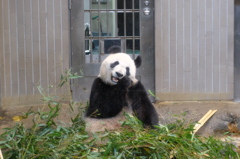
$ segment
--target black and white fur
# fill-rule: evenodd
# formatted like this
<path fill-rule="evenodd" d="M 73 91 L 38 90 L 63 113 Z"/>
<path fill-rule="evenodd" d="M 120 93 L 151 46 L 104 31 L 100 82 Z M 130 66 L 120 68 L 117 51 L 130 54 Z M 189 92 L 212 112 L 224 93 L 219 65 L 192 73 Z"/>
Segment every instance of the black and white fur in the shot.
<path fill-rule="evenodd" d="M 124 121 L 124 112 L 136 115 L 139 120 L 141 120 L 144 126 L 153 128 L 153 126 L 158 124 L 158 116 L 156 111 L 154 107 L 151 103 L 148 97 L 145 89 L 141 82 L 135 78 L 136 72 L 136 68 L 140 67 L 141 63 L 141 57 L 139 56 L 133 61 L 130 56 L 124 53 L 117 53 L 115 54 L 110 54 L 102 63 L 98 77 L 94 81 L 92 87 L 90 96 L 89 107 L 87 108 L 85 122 L 86 120 L 86 131 L 90 132 L 103 131 L 106 129 L 109 130 L 113 130 L 119 128 L 121 125 L 120 121 Z"/>

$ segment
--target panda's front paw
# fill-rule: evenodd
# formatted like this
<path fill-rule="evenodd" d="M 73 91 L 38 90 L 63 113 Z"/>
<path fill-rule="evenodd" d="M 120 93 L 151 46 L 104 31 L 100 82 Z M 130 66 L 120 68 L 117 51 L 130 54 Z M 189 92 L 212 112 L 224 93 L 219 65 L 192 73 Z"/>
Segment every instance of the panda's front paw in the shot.
<path fill-rule="evenodd" d="M 127 76 L 125 76 L 121 79 L 120 79 L 118 83 L 119 83 L 119 85 L 125 88 L 129 88 L 130 87 L 132 83 L 131 79 Z"/>

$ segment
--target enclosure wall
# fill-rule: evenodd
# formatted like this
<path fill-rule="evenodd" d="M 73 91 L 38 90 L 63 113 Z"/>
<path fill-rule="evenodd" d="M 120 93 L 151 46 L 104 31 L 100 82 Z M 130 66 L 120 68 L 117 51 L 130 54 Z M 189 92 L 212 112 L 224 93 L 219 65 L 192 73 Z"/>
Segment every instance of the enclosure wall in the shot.
<path fill-rule="evenodd" d="M 155 37 L 156 83 L 156 95 L 161 100 L 229 100 L 233 99 L 233 69 L 234 39 L 234 0 L 155 0 L 155 24 L 156 32 Z"/>
<path fill-rule="evenodd" d="M 38 85 L 45 89 L 49 86 L 57 84 L 60 77 L 64 70 L 69 68 L 69 54 L 70 50 L 69 37 L 69 19 L 68 0 L 0 0 L 0 70 L 0 81 L 1 83 L 0 88 L 1 102 L 3 106 L 16 105 L 24 105 L 35 104 L 41 102 L 40 98 L 42 97 L 37 88 Z M 53 88 L 48 91 L 42 92 L 47 96 L 52 94 L 55 95 L 64 95 L 67 93 L 66 88 L 61 88 L 57 89 Z"/>

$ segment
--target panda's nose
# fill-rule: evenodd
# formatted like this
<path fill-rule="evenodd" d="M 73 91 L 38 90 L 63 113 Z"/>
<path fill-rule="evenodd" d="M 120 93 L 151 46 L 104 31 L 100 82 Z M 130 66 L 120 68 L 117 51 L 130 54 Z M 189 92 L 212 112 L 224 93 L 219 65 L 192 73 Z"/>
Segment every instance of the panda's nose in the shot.
<path fill-rule="evenodd" d="M 116 73 L 118 77 L 122 77 L 123 75 L 123 74 L 116 72 Z"/>

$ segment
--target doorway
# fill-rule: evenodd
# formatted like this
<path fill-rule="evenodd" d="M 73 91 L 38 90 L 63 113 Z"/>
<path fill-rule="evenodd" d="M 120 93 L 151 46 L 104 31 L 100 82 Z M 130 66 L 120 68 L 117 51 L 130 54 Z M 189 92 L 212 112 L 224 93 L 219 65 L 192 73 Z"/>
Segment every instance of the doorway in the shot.
<path fill-rule="evenodd" d="M 71 9 L 71 46 L 72 50 L 71 59 L 71 65 L 74 72 L 83 73 L 84 78 L 74 79 L 72 82 L 72 87 L 73 99 L 77 101 L 86 101 L 88 100 L 91 87 L 93 81 L 96 77 L 98 75 L 101 62 L 111 53 L 118 52 L 124 52 L 130 55 L 134 59 L 139 55 L 143 58 L 142 66 L 137 71 L 137 77 L 144 85 L 147 90 L 154 92 L 155 90 L 155 86 L 154 75 L 155 77 L 154 48 L 154 0 L 85 0 L 81 1 L 77 0 L 72 0 Z"/>

